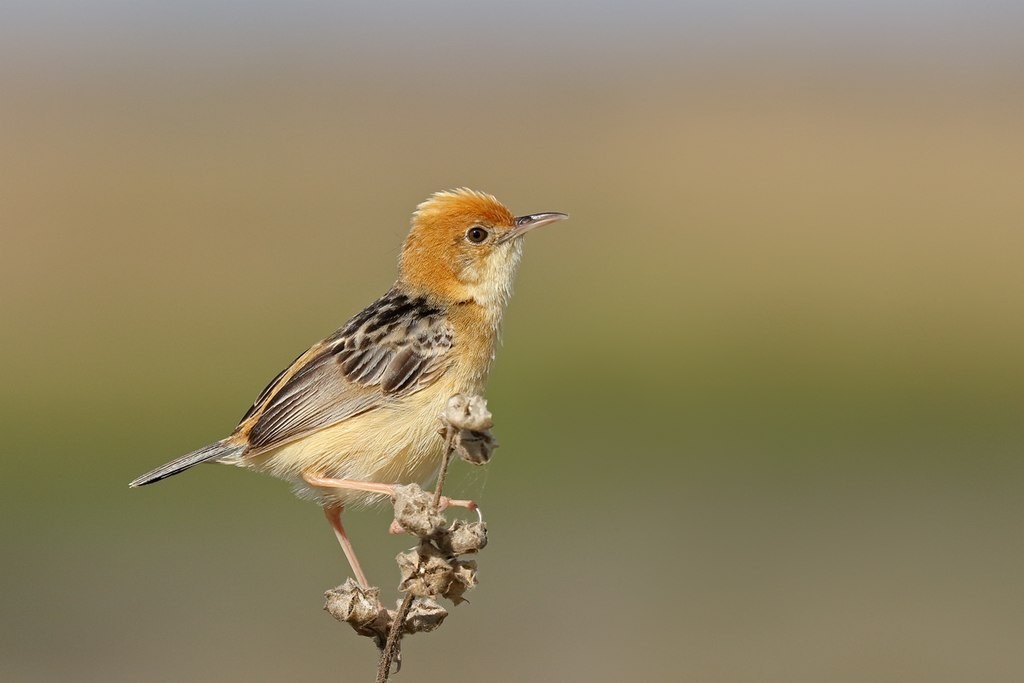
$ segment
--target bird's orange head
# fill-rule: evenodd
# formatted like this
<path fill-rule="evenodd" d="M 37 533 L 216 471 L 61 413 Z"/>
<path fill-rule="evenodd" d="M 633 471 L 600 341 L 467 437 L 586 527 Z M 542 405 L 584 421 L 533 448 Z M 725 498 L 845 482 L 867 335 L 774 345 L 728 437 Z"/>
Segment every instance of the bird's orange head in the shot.
<path fill-rule="evenodd" d="M 399 283 L 406 288 L 440 299 L 448 303 L 473 302 L 499 311 L 510 295 L 513 278 L 522 252 L 522 238 L 529 230 L 569 217 L 565 213 L 549 212 L 516 217 L 494 197 L 488 194 L 463 188 L 436 193 L 418 206 L 412 221 L 412 227 L 401 254 Z"/>

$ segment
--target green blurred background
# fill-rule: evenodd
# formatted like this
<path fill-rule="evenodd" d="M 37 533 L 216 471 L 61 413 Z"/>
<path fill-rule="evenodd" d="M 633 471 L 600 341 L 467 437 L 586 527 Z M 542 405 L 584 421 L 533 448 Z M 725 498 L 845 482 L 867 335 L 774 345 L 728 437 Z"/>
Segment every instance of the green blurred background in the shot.
<path fill-rule="evenodd" d="M 465 185 L 495 193 L 516 212 L 569 211 L 573 219 L 531 236 L 488 393 L 502 447 L 486 469 L 457 464 L 450 491 L 480 500 L 492 531 L 477 589 L 438 632 L 406 641 L 403 680 L 788 682 L 1024 681 L 1024 465 L 1021 458 L 1024 393 L 1024 11 L 1017 2 L 857 2 L 523 3 L 11 2 L 0 11 L 0 308 L 3 324 L 0 679 L 7 681 L 371 681 L 375 650 L 320 611 L 322 591 L 346 577 L 345 562 L 317 508 L 293 498 L 283 483 L 225 467 L 203 467 L 162 485 L 130 491 L 126 482 L 146 469 L 228 433 L 261 388 L 285 363 L 389 287 L 411 209 L 432 191 Z M 394 591 L 394 555 L 410 542 L 384 534 L 389 517 L 381 510 L 350 514 L 349 526 L 371 578 Z"/>

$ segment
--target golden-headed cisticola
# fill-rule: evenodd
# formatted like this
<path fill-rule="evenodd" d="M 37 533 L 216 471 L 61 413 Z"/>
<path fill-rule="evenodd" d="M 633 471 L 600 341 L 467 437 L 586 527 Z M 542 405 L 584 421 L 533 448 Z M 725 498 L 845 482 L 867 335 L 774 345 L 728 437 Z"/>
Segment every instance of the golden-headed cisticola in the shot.
<path fill-rule="evenodd" d="M 550 212 L 516 216 L 491 195 L 466 189 L 436 193 L 418 206 L 400 256 L 398 278 L 392 288 L 333 333 L 304 352 L 263 390 L 230 436 L 174 460 L 132 481 L 132 488 L 156 482 L 204 462 L 226 463 L 264 472 L 291 482 L 299 494 L 319 501 L 361 585 L 368 585 L 339 518 L 344 506 L 383 497 L 397 484 L 426 483 L 438 471 L 445 444 L 438 436 L 439 416 L 453 394 L 481 394 L 493 358 L 503 315 L 527 231 L 568 217 L 565 213 Z"/>

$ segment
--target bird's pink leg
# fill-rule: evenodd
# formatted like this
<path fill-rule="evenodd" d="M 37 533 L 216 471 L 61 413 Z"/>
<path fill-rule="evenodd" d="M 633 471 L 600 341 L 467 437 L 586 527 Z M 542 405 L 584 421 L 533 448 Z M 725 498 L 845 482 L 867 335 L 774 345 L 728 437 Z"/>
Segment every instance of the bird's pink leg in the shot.
<path fill-rule="evenodd" d="M 335 503 L 324 506 L 324 513 L 335 534 L 338 541 L 355 575 L 357 580 L 363 588 L 368 588 L 369 584 L 356 556 L 352 545 L 346 533 L 341 521 L 341 514 L 343 510 L 343 506 Z"/>
<path fill-rule="evenodd" d="M 483 522 L 482 513 L 476 502 L 472 500 L 454 499 L 449 498 L 446 496 L 441 496 L 439 507 L 440 512 L 444 510 L 448 507 L 460 507 L 468 509 L 477 513 L 479 521 Z"/>
<path fill-rule="evenodd" d="M 394 496 L 395 485 L 353 480 L 327 478 L 304 472 L 303 479 L 312 486 L 326 488 L 332 488 L 363 491 L 373 493 L 379 493 Z M 441 511 L 449 507 L 462 507 L 477 512 L 478 516 L 482 522 L 482 515 L 477 504 L 473 500 L 452 499 L 442 495 L 439 506 Z"/>

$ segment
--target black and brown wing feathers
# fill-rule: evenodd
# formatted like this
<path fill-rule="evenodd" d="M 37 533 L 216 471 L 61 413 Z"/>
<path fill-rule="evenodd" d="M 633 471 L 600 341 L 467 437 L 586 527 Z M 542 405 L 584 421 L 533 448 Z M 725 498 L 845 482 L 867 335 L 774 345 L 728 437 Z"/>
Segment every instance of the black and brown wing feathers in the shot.
<path fill-rule="evenodd" d="M 255 454 L 377 408 L 429 386 L 449 368 L 454 338 L 442 310 L 429 304 L 425 299 L 411 297 L 393 290 L 356 316 L 331 337 L 315 345 L 302 355 L 267 387 L 246 414 L 235 434 L 246 437 L 249 445 L 246 454 Z"/>

